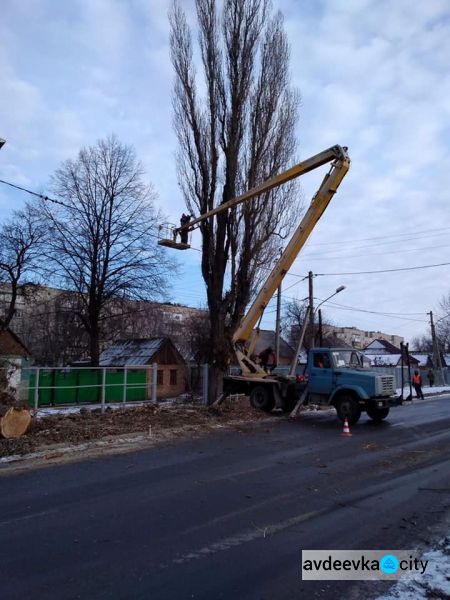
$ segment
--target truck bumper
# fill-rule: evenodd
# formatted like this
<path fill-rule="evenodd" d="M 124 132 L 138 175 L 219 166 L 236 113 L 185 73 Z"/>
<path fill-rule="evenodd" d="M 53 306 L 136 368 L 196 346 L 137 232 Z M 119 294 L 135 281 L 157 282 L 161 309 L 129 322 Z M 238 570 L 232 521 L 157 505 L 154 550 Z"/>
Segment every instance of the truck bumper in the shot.
<path fill-rule="evenodd" d="M 384 408 L 397 405 L 397 398 L 385 397 L 376 397 L 378 398 L 373 398 L 369 400 L 366 400 L 366 405 L 369 405 L 375 408 L 381 409 Z"/>

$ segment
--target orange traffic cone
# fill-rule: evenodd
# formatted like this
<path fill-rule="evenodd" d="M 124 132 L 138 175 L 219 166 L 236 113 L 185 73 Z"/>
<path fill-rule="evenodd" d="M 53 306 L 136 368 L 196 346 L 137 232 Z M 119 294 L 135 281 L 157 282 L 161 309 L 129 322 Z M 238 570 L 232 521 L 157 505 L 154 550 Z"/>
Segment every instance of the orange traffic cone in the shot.
<path fill-rule="evenodd" d="M 345 437 L 351 437 L 352 435 L 349 428 L 348 420 L 349 419 L 345 418 L 343 431 L 342 435 Z"/>

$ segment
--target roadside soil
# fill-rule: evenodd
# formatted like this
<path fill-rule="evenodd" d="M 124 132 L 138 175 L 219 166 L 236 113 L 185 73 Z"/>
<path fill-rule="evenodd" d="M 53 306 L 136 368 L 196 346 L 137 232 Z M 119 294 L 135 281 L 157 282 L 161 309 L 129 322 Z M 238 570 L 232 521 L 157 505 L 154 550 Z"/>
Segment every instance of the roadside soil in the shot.
<path fill-rule="evenodd" d="M 23 455 L 56 447 L 61 444 L 68 446 L 115 436 L 140 433 L 153 437 L 178 437 L 183 434 L 206 431 L 219 425 L 226 425 L 238 422 L 254 422 L 267 418 L 266 413 L 253 409 L 249 404 L 248 399 L 243 398 L 228 400 L 218 407 L 207 407 L 196 404 L 148 404 L 134 407 L 107 409 L 102 414 L 100 409 L 89 410 L 81 408 L 79 413 L 49 415 L 38 419 L 34 418 L 28 430 L 20 439 L 0 439 L 0 458 L 13 455 Z"/>

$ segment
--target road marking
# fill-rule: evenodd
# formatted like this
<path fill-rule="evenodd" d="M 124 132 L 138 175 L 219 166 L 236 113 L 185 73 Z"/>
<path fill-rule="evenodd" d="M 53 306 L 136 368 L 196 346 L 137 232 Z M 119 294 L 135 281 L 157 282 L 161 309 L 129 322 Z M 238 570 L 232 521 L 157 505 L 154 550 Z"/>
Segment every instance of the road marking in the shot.
<path fill-rule="evenodd" d="M 56 508 L 50 509 L 43 511 L 30 513 L 19 517 L 13 518 L 9 520 L 4 521 L 0 521 L 0 527 L 11 524 L 21 521 L 32 519 L 60 511 L 60 507 Z"/>
<path fill-rule="evenodd" d="M 173 564 L 184 564 L 193 560 L 197 560 L 209 555 L 224 551 L 261 538 L 265 538 L 269 536 L 292 527 L 307 520 L 329 512 L 329 508 L 313 511 L 292 517 L 277 523 L 258 527 L 256 526 L 251 530 L 222 539 L 210 545 L 203 547 L 196 551 L 190 552 L 172 560 Z"/>

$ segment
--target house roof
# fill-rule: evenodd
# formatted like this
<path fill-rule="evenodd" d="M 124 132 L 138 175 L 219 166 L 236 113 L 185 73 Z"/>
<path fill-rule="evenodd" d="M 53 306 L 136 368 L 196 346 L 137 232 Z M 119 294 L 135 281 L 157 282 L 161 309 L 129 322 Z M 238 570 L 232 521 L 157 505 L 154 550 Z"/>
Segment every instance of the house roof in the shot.
<path fill-rule="evenodd" d="M 270 346 L 275 350 L 276 344 L 276 335 L 275 331 L 271 330 L 265 330 L 261 329 L 259 332 L 259 335 L 254 352 L 257 355 L 265 349 Z M 280 357 L 291 360 L 294 354 L 294 349 L 280 336 Z"/>
<path fill-rule="evenodd" d="M 394 366 L 401 365 L 401 353 L 394 354 L 386 353 L 374 354 L 370 353 L 370 354 L 364 353 L 365 357 L 369 360 L 372 366 Z M 410 354 L 410 364 L 414 366 L 419 366 L 419 360 Z M 404 356 L 404 366 L 407 366 L 405 358 Z"/>
<path fill-rule="evenodd" d="M 165 343 L 169 342 L 168 338 L 149 338 L 145 339 L 133 339 L 118 341 L 101 353 L 99 364 L 102 366 L 117 366 L 144 365 L 148 364 L 157 352 L 162 348 Z"/>
<path fill-rule="evenodd" d="M 20 356 L 30 358 L 31 354 L 30 352 L 23 342 L 9 327 L 5 328 L 1 328 L 4 322 L 0 319 L 0 355 L 5 356 Z"/>
<path fill-rule="evenodd" d="M 409 355 L 418 361 L 419 366 L 424 367 L 428 365 L 430 361 L 430 355 L 427 353 L 421 353 L 414 352 L 414 353 Z"/>
<path fill-rule="evenodd" d="M 372 366 L 397 366 L 400 362 L 401 358 L 401 354 L 393 354 L 384 353 L 380 354 L 370 354 L 365 357 L 369 359 Z"/>
<path fill-rule="evenodd" d="M 381 338 L 372 341 L 364 350 L 364 354 L 386 354 L 384 353 L 393 354 L 400 354 L 401 350 L 386 340 Z"/>

